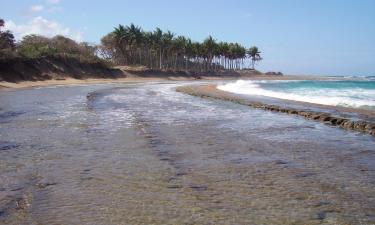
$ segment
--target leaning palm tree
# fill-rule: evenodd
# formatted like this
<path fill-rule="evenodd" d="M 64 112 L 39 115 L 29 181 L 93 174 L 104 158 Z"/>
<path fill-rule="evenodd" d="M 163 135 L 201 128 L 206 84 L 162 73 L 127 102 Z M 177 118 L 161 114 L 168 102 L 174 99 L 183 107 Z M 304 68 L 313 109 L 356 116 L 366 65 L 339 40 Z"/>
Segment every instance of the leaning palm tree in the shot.
<path fill-rule="evenodd" d="M 251 59 L 252 63 L 252 69 L 254 70 L 255 63 L 258 61 L 262 60 L 262 59 L 260 55 L 261 52 L 260 52 L 256 46 L 252 46 L 254 47 L 249 48 L 247 53 Z"/>

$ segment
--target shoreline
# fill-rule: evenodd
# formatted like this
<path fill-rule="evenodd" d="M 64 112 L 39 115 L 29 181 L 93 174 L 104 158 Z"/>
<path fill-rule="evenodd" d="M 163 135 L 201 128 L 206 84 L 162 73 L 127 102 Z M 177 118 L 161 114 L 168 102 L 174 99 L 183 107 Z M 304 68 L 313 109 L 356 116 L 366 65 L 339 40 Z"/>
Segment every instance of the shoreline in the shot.
<path fill-rule="evenodd" d="M 200 81 L 209 80 L 236 80 L 240 79 L 245 80 L 324 80 L 331 79 L 327 77 L 296 75 L 292 75 L 276 76 L 268 75 L 236 76 L 200 76 L 200 80 L 192 76 L 159 76 L 155 75 L 147 76 L 139 76 L 133 75 L 129 76 L 120 78 L 99 78 L 77 79 L 72 78 L 58 79 L 54 79 L 38 81 L 23 81 L 15 83 L 11 82 L 0 81 L 0 90 L 20 89 L 25 88 L 45 87 L 50 86 L 60 85 L 93 84 L 125 83 L 136 82 L 168 81 L 192 81 L 196 80 Z"/>
<path fill-rule="evenodd" d="M 56 80 L 56 79 L 40 81 L 24 81 L 15 83 L 9 82 L 0 82 L 0 90 L 7 90 L 18 89 L 31 88 L 44 87 L 60 85 L 64 86 L 67 85 L 78 85 L 83 84 L 87 85 L 92 84 L 99 84 L 122 83 L 126 83 L 142 81 L 146 82 L 149 81 L 153 81 L 164 80 L 161 78 L 127 78 L 109 79 L 101 78 L 95 79 L 97 78 L 82 79 L 66 78 L 68 79 L 59 80 L 61 79 Z"/>
<path fill-rule="evenodd" d="M 365 120 L 356 120 L 346 116 L 338 116 L 331 113 L 324 112 L 324 109 L 336 110 L 339 113 L 356 113 L 356 114 L 371 118 L 375 118 L 375 112 L 367 110 L 346 108 L 333 106 L 326 106 L 310 103 L 306 103 L 294 101 L 287 101 L 298 103 L 305 106 L 314 106 L 321 109 L 321 111 L 299 109 L 290 107 L 290 105 L 284 106 L 264 103 L 260 101 L 255 101 L 233 93 L 227 92 L 217 89 L 216 85 L 191 85 L 189 86 L 184 86 L 176 88 L 176 91 L 179 92 L 203 98 L 207 98 L 228 101 L 247 106 L 258 109 L 261 109 L 274 112 L 278 112 L 287 114 L 300 116 L 310 120 L 318 121 L 328 125 L 342 128 L 348 130 L 360 132 L 369 134 L 375 137 L 375 123 Z"/>

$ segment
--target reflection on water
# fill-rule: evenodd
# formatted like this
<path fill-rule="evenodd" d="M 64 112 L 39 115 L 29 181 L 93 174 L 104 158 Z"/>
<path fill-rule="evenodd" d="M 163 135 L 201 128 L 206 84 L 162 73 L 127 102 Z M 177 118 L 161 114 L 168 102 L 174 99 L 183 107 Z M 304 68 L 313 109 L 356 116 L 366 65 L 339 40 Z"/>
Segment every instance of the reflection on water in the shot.
<path fill-rule="evenodd" d="M 156 83 L 150 84 L 121 86 L 105 85 L 47 88 L 0 92 L 0 224 L 266 224 L 370 224 L 375 222 L 375 139 L 370 136 L 349 132 L 297 117 L 258 110 L 226 102 L 205 100 L 174 92 L 175 83 Z M 93 97 L 86 97 L 89 92 Z"/>

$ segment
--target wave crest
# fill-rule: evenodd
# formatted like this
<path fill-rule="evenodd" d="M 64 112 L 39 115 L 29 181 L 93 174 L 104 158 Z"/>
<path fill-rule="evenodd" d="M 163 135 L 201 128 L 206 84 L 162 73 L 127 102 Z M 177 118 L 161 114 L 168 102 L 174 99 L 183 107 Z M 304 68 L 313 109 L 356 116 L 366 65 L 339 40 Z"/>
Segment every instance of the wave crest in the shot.
<path fill-rule="evenodd" d="M 342 89 L 326 88 L 319 88 L 319 86 L 311 87 L 312 86 L 304 87 L 302 86 L 298 88 L 294 89 L 277 88 L 277 86 L 273 86 L 272 91 L 263 85 L 269 83 L 275 84 L 280 83 L 284 83 L 287 81 L 259 81 L 239 80 L 235 82 L 217 86 L 217 88 L 221 90 L 238 94 L 253 95 L 269 97 L 288 100 L 313 103 L 326 105 L 341 106 L 359 108 L 366 108 L 375 110 L 375 89 L 363 89 L 354 87 Z M 293 82 L 300 82 L 298 81 L 290 81 Z"/>

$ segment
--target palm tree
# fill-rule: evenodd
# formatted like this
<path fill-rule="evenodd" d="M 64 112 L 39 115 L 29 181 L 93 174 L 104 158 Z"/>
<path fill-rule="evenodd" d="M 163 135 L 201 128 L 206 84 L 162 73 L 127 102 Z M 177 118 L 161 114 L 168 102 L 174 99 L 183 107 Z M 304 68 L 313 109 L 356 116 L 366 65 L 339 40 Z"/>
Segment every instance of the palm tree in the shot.
<path fill-rule="evenodd" d="M 154 46 L 153 33 L 151 32 L 143 32 L 143 41 L 144 55 L 147 59 L 145 62 L 145 63 L 148 67 L 153 68 L 153 60 Z"/>
<path fill-rule="evenodd" d="M 159 52 L 159 69 L 162 69 L 162 50 L 163 52 L 162 43 L 163 32 L 160 28 L 156 28 L 152 35 L 153 43 L 154 48 Z"/>
<path fill-rule="evenodd" d="M 227 63 L 229 52 L 229 44 L 226 42 L 220 42 L 218 45 L 218 53 L 221 59 L 220 65 L 221 64 L 222 65 L 224 69 L 226 69 L 228 64 Z"/>
<path fill-rule="evenodd" d="M 192 53 L 194 60 L 194 66 L 196 71 L 197 71 L 201 70 L 201 66 L 202 64 L 201 59 L 203 55 L 202 46 L 199 42 L 194 42 L 192 45 Z"/>
<path fill-rule="evenodd" d="M 139 61 L 140 65 L 142 63 L 141 50 L 141 46 L 143 42 L 143 35 L 142 30 L 140 27 L 136 26 L 132 23 L 131 22 L 130 26 L 127 26 L 126 29 L 128 37 L 128 48 L 130 52 L 131 60 L 131 61 L 134 65 L 136 61 L 135 58 L 135 52 L 138 51 Z"/>
<path fill-rule="evenodd" d="M 194 51 L 193 53 L 194 49 L 192 48 L 194 48 L 192 40 L 189 37 L 186 42 L 186 46 L 185 61 L 185 69 L 187 72 L 188 68 L 188 62 L 189 62 L 192 60 L 190 59 L 194 57 Z"/>
<path fill-rule="evenodd" d="M 260 53 L 257 48 L 251 48 L 248 50 L 239 43 L 218 42 L 211 36 L 207 37 L 203 42 L 194 42 L 189 38 L 182 36 L 176 36 L 171 31 L 163 32 L 160 28 L 156 28 L 153 32 L 144 32 L 141 27 L 131 24 L 127 26 L 120 25 L 113 29 L 115 30 L 101 39 L 102 44 L 101 51 L 106 58 L 115 63 L 128 65 L 137 64 L 144 65 L 150 68 L 158 67 L 159 69 L 188 70 L 188 68 L 195 71 L 216 71 L 220 69 L 242 69 L 244 64 L 244 59 L 250 56 L 254 68 L 255 62 L 261 60 Z"/>
<path fill-rule="evenodd" d="M 205 55 L 204 57 L 206 58 L 207 70 L 209 70 L 210 69 L 212 65 L 212 61 L 214 56 L 216 52 L 217 46 L 216 40 L 211 36 L 210 36 L 206 38 L 203 43 L 203 50 Z"/>
<path fill-rule="evenodd" d="M 162 50 L 163 48 L 162 55 L 163 60 L 165 55 L 166 62 L 166 65 L 163 65 L 163 67 L 170 67 L 170 59 L 169 57 L 171 53 L 172 47 L 172 42 L 175 34 L 170 31 L 167 31 L 167 32 L 163 34 L 162 39 Z"/>
<path fill-rule="evenodd" d="M 252 63 L 252 67 L 253 71 L 255 68 L 254 68 L 256 61 L 259 61 L 263 59 L 261 58 L 260 53 L 261 53 L 256 46 L 252 46 L 254 47 L 249 48 L 247 53 L 251 59 Z"/>
<path fill-rule="evenodd" d="M 186 53 L 187 39 L 183 36 L 179 36 L 173 40 L 172 43 L 172 50 L 175 58 L 174 59 L 174 69 L 177 69 L 178 65 L 178 60 L 182 55 L 186 55 Z"/>
<path fill-rule="evenodd" d="M 118 27 L 114 29 L 113 34 L 115 42 L 117 49 L 119 49 L 121 55 L 120 58 L 120 62 L 124 62 L 126 65 L 128 61 L 127 58 L 127 53 L 126 46 L 129 40 L 128 39 L 128 30 L 123 25 L 119 25 Z"/>

